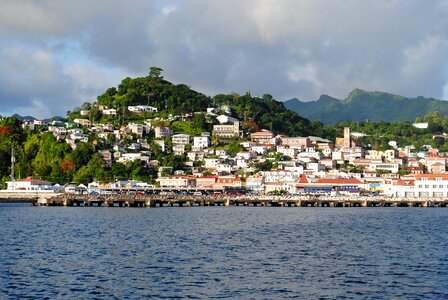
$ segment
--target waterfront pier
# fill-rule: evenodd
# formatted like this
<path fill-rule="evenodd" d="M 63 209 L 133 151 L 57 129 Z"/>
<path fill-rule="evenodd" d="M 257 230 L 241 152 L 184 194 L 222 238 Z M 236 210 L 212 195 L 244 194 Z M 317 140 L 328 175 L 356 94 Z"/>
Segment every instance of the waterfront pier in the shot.
<path fill-rule="evenodd" d="M 240 206 L 263 207 L 372 207 L 447 207 L 448 199 L 442 198 L 393 198 L 378 196 L 373 197 L 367 196 L 310 196 L 306 195 L 296 196 L 269 196 L 265 195 L 261 196 L 243 195 L 236 196 L 232 195 L 171 195 L 145 194 L 141 195 L 127 194 L 89 195 L 65 194 L 54 194 L 52 195 L 44 195 L 29 200 L 33 205 L 44 206 L 112 207 L 178 207 L 209 206 Z"/>

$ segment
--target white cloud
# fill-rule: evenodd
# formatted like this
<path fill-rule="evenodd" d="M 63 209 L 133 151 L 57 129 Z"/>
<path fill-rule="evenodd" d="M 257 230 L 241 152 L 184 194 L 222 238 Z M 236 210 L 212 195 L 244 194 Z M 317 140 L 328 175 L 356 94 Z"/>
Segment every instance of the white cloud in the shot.
<path fill-rule="evenodd" d="M 399 0 L 395 1 L 321 0 L 306 1 L 286 0 L 232 0 L 224 1 L 190 0 L 153 1 L 135 0 L 131 4 L 118 0 L 103 1 L 73 0 L 60 1 L 54 0 L 31 1 L 19 0 L 0 0 L 0 53 L 0 100 L 12 111 L 30 105 L 45 113 L 62 113 L 95 96 L 124 77 L 145 74 L 150 66 L 161 66 L 168 80 L 185 83 L 200 91 L 210 94 L 235 91 L 242 93 L 248 91 L 260 95 L 267 92 L 282 100 L 292 97 L 315 99 L 322 93 L 344 98 L 355 87 L 393 92 L 408 96 L 446 97 L 448 24 L 446 20 L 448 6 L 446 1 Z"/>

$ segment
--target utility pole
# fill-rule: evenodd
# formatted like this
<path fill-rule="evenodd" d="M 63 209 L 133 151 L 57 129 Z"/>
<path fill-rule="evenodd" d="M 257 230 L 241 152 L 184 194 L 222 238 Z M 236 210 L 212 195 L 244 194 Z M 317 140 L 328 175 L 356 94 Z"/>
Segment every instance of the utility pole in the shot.
<path fill-rule="evenodd" d="M 12 148 L 11 159 L 11 176 L 10 174 L 12 182 L 13 190 L 15 190 L 15 186 L 14 171 L 15 161 L 14 152 L 14 148 Z"/>

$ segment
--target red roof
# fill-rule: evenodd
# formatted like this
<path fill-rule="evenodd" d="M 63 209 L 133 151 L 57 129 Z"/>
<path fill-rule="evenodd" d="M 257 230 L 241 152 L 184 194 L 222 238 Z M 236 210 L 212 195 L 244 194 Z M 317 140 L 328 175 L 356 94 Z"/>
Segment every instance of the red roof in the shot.
<path fill-rule="evenodd" d="M 317 183 L 322 184 L 362 184 L 362 182 L 360 180 L 353 178 L 346 179 L 342 178 L 334 179 L 326 178 L 322 178 L 317 181 Z"/>
<path fill-rule="evenodd" d="M 35 183 L 48 184 L 51 182 L 42 180 L 32 178 L 30 175 L 29 177 L 23 178 L 25 179 L 17 180 L 17 182 L 26 182 Z"/>
<path fill-rule="evenodd" d="M 273 136 L 273 133 L 269 131 L 261 131 L 253 133 L 252 132 L 252 136 L 256 135 L 260 135 Z"/>

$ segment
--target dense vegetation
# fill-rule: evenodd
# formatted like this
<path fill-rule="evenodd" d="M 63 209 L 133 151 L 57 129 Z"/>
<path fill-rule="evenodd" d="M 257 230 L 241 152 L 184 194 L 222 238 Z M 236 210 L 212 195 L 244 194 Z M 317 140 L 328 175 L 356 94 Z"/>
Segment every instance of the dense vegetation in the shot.
<path fill-rule="evenodd" d="M 244 95 L 232 94 L 221 94 L 211 97 L 192 90 L 185 85 L 175 85 L 163 79 L 160 68 L 151 68 L 149 76 L 133 79 L 125 78 L 117 88 L 110 88 L 97 98 L 97 103 L 85 103 L 80 107 L 68 112 L 66 121 L 81 117 L 88 118 L 93 122 L 108 123 L 120 126 L 132 122 L 141 123 L 151 117 L 154 126 L 158 124 L 169 126 L 174 133 L 186 133 L 192 135 L 198 135 L 205 131 L 210 132 L 215 121 L 204 113 L 207 107 L 230 106 L 232 116 L 243 121 L 242 126 L 246 134 L 262 129 L 269 129 L 278 134 L 285 134 L 291 136 L 320 136 L 334 141 L 337 136 L 342 136 L 343 127 L 349 126 L 354 131 L 362 132 L 368 135 L 359 140 L 366 146 L 375 149 L 390 149 L 389 140 L 396 140 L 399 146 L 412 145 L 419 149 L 428 144 L 448 152 L 448 145 L 443 138 L 433 138 L 432 134 L 448 132 L 448 118 L 437 112 L 416 120 L 429 123 L 428 129 L 418 129 L 413 127 L 411 122 L 341 122 L 327 126 L 317 120 L 313 122 L 287 109 L 267 93 L 261 97 L 255 97 L 248 93 Z M 147 167 L 144 162 L 138 160 L 127 164 L 115 162 L 107 169 L 98 150 L 111 149 L 115 146 L 126 147 L 137 140 L 132 134 L 117 141 L 112 133 L 103 138 L 94 133 L 89 133 L 89 142 L 79 144 L 74 150 L 67 143 L 58 141 L 44 126 L 35 130 L 23 129 L 19 120 L 13 116 L 0 121 L 0 185 L 10 179 L 11 167 L 11 150 L 15 150 L 15 178 L 31 176 L 62 184 L 72 181 L 86 183 L 96 179 L 103 181 L 110 181 L 122 179 L 135 179 L 153 183 L 160 166 L 170 167 L 174 170 L 182 169 L 186 160 L 185 156 L 172 155 L 172 146 L 170 138 L 164 141 L 168 151 L 162 152 L 159 145 L 155 143 L 153 134 L 147 134 L 142 139 L 148 143 L 151 159 L 160 162 L 154 167 Z M 232 156 L 242 149 L 237 138 L 229 141 L 211 140 L 214 146 L 225 150 Z M 124 106 L 141 104 L 157 107 L 160 112 L 133 114 L 126 110 Z M 98 105 L 117 108 L 118 116 L 107 116 L 102 114 Z M 81 109 L 88 110 L 89 114 L 85 117 L 80 115 Z M 266 169 L 272 166 L 260 165 L 256 169 Z M 188 112 L 202 112 L 187 116 Z M 201 166 L 200 162 L 194 166 Z"/>
<path fill-rule="evenodd" d="M 444 137 L 435 137 L 432 135 L 437 135 L 448 131 L 448 117 L 436 112 L 417 118 L 415 122 L 424 122 L 428 123 L 428 128 L 424 129 L 415 128 L 412 122 L 355 122 L 357 121 L 350 122 L 346 121 L 337 123 L 326 127 L 328 131 L 332 131 L 336 135 L 341 133 L 344 127 L 350 127 L 352 132 L 358 132 L 366 134 L 367 136 L 360 138 L 360 142 L 368 148 L 382 150 L 391 148 L 389 141 L 396 141 L 399 146 L 403 147 L 407 145 L 413 145 L 418 150 L 422 150 L 428 146 L 435 147 L 441 152 L 448 152 L 448 144 Z"/>
<path fill-rule="evenodd" d="M 292 99 L 285 102 L 287 108 L 296 112 L 303 116 L 312 120 L 319 120 L 327 124 L 331 124 L 342 121 L 383 121 L 387 122 L 400 121 L 413 121 L 418 117 L 435 112 L 439 112 L 445 115 L 448 114 L 448 102 L 425 97 L 407 98 L 402 96 L 381 92 L 370 92 L 359 89 L 355 89 L 343 101 L 323 94 L 317 101 L 306 102 L 302 102 L 297 99 Z"/>

